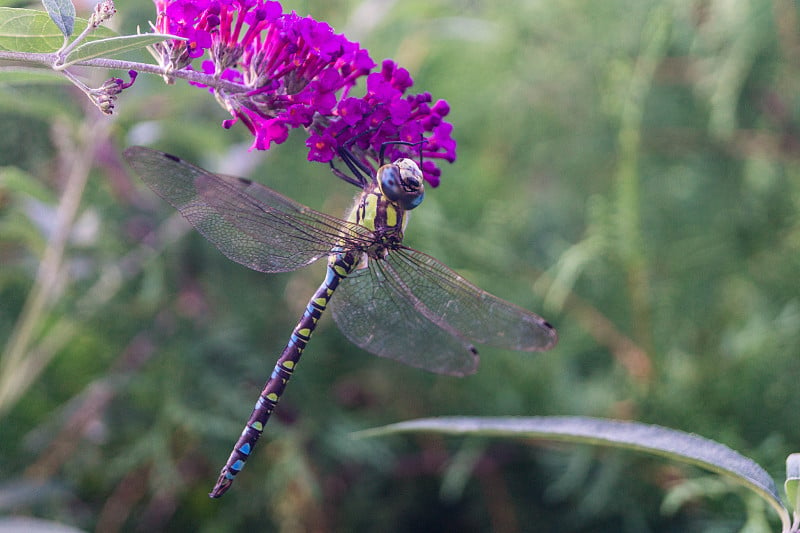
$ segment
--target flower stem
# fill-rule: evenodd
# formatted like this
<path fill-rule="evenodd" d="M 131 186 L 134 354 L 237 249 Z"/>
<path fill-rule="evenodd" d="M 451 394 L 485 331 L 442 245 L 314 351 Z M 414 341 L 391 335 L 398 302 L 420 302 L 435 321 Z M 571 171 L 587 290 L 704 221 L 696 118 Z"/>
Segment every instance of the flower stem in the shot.
<path fill-rule="evenodd" d="M 108 69 L 131 70 L 163 76 L 168 75 L 172 77 L 203 84 L 214 88 L 232 93 L 241 93 L 251 90 L 244 85 L 216 78 L 212 75 L 192 70 L 181 69 L 168 71 L 163 67 L 154 64 L 102 58 L 94 58 L 73 63 L 70 67 L 79 66 Z M 38 64 L 56 69 L 58 58 L 56 53 L 33 53 L 0 51 L 0 60 L 5 60 Z"/>
<path fill-rule="evenodd" d="M 87 116 L 81 137 L 82 147 L 72 160 L 72 165 L 56 212 L 54 230 L 49 239 L 36 275 L 34 284 L 0 358 L 0 414 L 8 410 L 24 391 L 27 386 L 32 380 L 29 374 L 30 362 L 28 356 L 29 348 L 39 325 L 52 305 L 57 289 L 63 262 L 65 248 L 75 220 L 94 159 L 95 148 L 98 144 L 98 139 L 104 138 L 110 129 L 112 122 L 108 120 L 98 120 L 93 116 Z"/>

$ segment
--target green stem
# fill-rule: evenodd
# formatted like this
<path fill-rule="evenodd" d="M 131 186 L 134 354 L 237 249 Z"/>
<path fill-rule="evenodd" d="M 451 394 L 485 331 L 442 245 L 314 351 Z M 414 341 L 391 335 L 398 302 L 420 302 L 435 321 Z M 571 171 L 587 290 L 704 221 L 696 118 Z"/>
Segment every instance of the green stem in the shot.
<path fill-rule="evenodd" d="M 629 294 L 631 302 L 635 338 L 649 350 L 651 346 L 650 337 L 650 307 L 648 289 L 647 264 L 641 230 L 639 156 L 642 122 L 645 100 L 651 86 L 656 68 L 663 57 L 669 40 L 671 13 L 669 7 L 659 6 L 651 14 L 643 30 L 643 49 L 637 60 L 623 104 L 620 116 L 619 147 L 619 164 L 616 175 L 618 250 L 627 273 Z"/>
<path fill-rule="evenodd" d="M 73 159 L 65 187 L 56 212 L 54 228 L 43 254 L 36 276 L 34 284 L 0 358 L 0 413 L 6 411 L 22 393 L 25 384 L 30 382 L 30 376 L 25 378 L 29 348 L 37 329 L 52 306 L 55 297 L 62 268 L 65 248 L 75 220 L 94 159 L 95 149 L 99 140 L 105 138 L 111 126 L 111 120 L 99 120 L 91 113 L 83 124 L 81 139 L 82 148 Z"/>
<path fill-rule="evenodd" d="M 106 266 L 96 283 L 77 300 L 69 315 L 60 316 L 48 329 L 47 335 L 35 344 L 31 344 L 23 363 L 18 366 L 14 376 L 14 388 L 0 409 L 0 417 L 14 405 L 50 362 L 80 331 L 80 325 L 97 315 L 111 299 L 115 296 L 128 280 L 137 275 L 157 256 L 189 232 L 190 227 L 180 215 L 176 213 L 162 224 L 156 231 L 145 237 L 137 248 L 124 256 L 116 263 Z"/>
<path fill-rule="evenodd" d="M 212 75 L 197 71 L 184 69 L 176 70 L 168 70 L 158 65 L 147 63 L 101 58 L 94 58 L 76 62 L 70 66 L 79 66 L 119 70 L 131 70 L 163 76 L 167 75 L 171 77 L 199 83 L 232 93 L 241 93 L 250 90 L 247 86 L 216 78 Z M 56 70 L 58 57 L 55 53 L 33 53 L 4 51 L 0 50 L 0 60 L 14 61 L 41 65 Z"/>

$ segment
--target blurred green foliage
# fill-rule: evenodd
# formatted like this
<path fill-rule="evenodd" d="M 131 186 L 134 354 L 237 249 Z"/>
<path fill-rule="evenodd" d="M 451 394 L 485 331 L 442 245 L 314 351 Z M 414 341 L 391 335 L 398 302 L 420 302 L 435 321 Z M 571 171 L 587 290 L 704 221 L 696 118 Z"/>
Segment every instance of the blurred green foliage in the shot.
<path fill-rule="evenodd" d="M 800 166 L 800 45 L 798 4 L 789 0 L 633 0 L 537 2 L 311 0 L 283 5 L 328 22 L 369 49 L 376 61 L 389 56 L 411 71 L 416 89 L 450 101 L 460 157 L 412 217 L 406 242 L 435 256 L 493 293 L 540 313 L 557 326 L 561 340 L 554 351 L 535 356 L 484 349 L 480 372 L 462 379 L 432 375 L 371 356 L 350 345 L 325 317 L 258 449 L 228 495 L 216 502 L 206 496 L 307 299 L 323 277 L 320 265 L 292 274 L 264 276 L 232 263 L 175 219 L 169 207 L 128 174 L 119 157 L 125 145 L 145 143 L 226 173 L 246 174 L 316 209 L 340 215 L 356 191 L 306 159 L 302 134 L 267 153 L 248 153 L 245 128 L 221 129 L 225 114 L 204 90 L 144 75 L 121 97 L 114 120 L 96 117 L 81 94 L 64 86 L 0 86 L 0 333 L 7 354 L 0 368 L 0 513 L 40 516 L 95 531 L 702 531 L 777 530 L 776 518 L 714 477 L 638 454 L 532 442 L 445 439 L 427 436 L 353 440 L 350 431 L 421 416 L 574 414 L 638 420 L 698 433 L 729 445 L 765 466 L 780 482 L 785 456 L 797 450 L 800 370 Z M 63 257 L 50 277 L 22 355 L 10 365 L 9 347 L 19 340 L 21 318 L 42 289 L 35 273 L 58 226 L 71 171 L 82 160 L 92 168 L 67 231 Z M 122 4 L 116 21 L 126 32 L 154 17 L 151 3 L 142 0 Z"/>

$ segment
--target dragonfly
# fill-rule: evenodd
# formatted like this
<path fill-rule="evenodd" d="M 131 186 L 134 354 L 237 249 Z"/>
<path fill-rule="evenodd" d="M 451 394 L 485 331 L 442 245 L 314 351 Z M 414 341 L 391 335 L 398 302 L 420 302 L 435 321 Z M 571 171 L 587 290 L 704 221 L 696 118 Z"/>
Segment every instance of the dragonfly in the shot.
<path fill-rule="evenodd" d="M 252 452 L 285 389 L 318 322 L 330 302 L 334 321 L 350 342 L 371 353 L 436 373 L 459 376 L 475 373 L 479 361 L 475 343 L 519 351 L 546 351 L 557 343 L 557 331 L 540 316 L 482 290 L 434 258 L 402 244 L 409 211 L 420 205 L 424 197 L 423 177 L 417 162 L 402 157 L 373 171 L 347 152 L 341 152 L 355 179 L 335 169 L 334 173 L 362 188 L 345 218 L 337 218 L 314 210 L 256 182 L 247 179 L 212 173 L 169 154 L 142 147 L 130 147 L 123 153 L 130 166 L 153 191 L 172 205 L 208 240 L 230 259 L 256 271 L 267 273 L 292 271 L 322 259 L 327 259 L 326 277 L 308 302 L 259 397 L 245 427 L 209 496 L 217 499 L 228 490 Z"/>

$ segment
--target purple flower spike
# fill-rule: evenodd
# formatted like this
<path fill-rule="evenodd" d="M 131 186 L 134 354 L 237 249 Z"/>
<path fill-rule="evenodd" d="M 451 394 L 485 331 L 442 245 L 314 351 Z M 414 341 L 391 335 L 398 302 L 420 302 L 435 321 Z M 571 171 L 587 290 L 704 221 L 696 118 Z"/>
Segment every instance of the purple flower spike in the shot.
<path fill-rule="evenodd" d="M 456 159 L 456 144 L 451 135 L 453 126 L 443 120 L 449 113 L 448 103 L 441 99 L 431 106 L 431 94 L 405 95 L 414 84 L 409 72 L 390 60 L 383 61 L 379 71 L 371 72 L 376 65 L 366 50 L 333 30 L 330 25 L 294 13 L 284 13 L 279 2 L 260 0 L 154 0 L 158 11 L 156 30 L 184 37 L 187 41 L 170 41 L 154 47 L 161 64 L 170 69 L 190 68 L 191 60 L 208 53 L 211 59 L 202 63 L 203 72 L 240 86 L 238 90 L 209 87 L 220 104 L 231 113 L 232 118 L 222 123 L 227 129 L 240 120 L 256 138 L 251 149 L 265 150 L 286 140 L 290 129 L 304 127 L 308 132 L 308 160 L 328 163 L 346 150 L 366 165 L 377 171 L 381 152 L 392 161 L 400 156 L 423 160 L 422 168 L 425 179 L 433 186 L 438 185 L 441 172 L 432 160 L 441 159 L 450 162 Z M 362 77 L 366 77 L 366 93 L 362 98 L 351 95 L 351 91 Z"/>
<path fill-rule="evenodd" d="M 126 82 L 120 78 L 112 78 L 108 80 L 100 87 L 96 89 L 90 89 L 88 95 L 97 107 L 105 114 L 112 114 L 115 107 L 115 103 L 119 95 L 126 89 L 133 85 L 138 75 L 137 71 L 129 69 L 128 73 L 130 78 L 130 82 Z"/>

